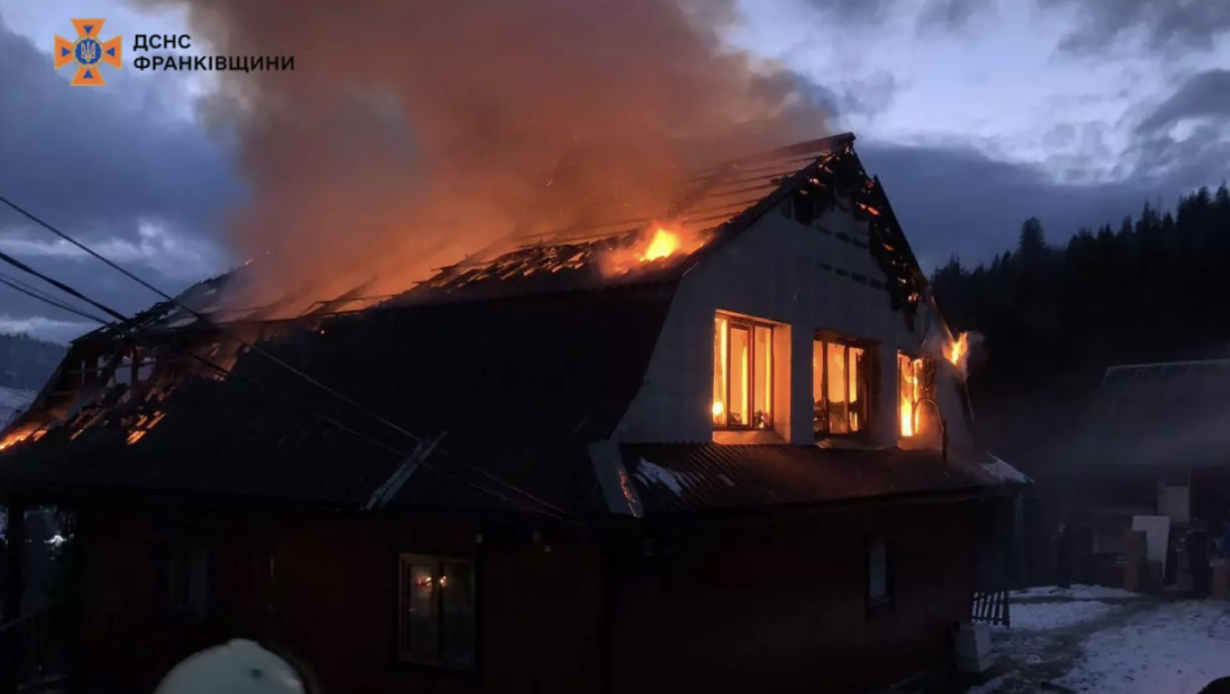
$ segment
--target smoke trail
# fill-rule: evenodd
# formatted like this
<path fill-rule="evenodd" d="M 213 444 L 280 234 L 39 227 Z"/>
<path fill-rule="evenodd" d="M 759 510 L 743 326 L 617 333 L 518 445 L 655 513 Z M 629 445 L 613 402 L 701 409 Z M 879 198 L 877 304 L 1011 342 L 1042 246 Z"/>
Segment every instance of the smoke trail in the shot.
<path fill-rule="evenodd" d="M 218 55 L 295 56 L 295 72 L 228 73 L 219 93 L 201 106 L 209 122 L 239 136 L 242 170 L 252 194 L 227 231 L 230 246 L 245 257 L 266 256 L 262 300 L 312 280 L 316 299 L 339 293 L 374 275 L 380 278 L 368 294 L 391 293 L 515 230 L 546 233 L 588 215 L 644 216 L 666 205 L 681 172 L 699 156 L 712 160 L 823 133 L 822 113 L 802 95 L 796 77 L 722 48 L 720 34 L 738 19 L 731 0 L 465 0 L 368 0 L 344 3 L 325 0 L 188 0 L 194 37 L 208 40 Z M 776 127 L 745 127 L 771 118 Z"/>

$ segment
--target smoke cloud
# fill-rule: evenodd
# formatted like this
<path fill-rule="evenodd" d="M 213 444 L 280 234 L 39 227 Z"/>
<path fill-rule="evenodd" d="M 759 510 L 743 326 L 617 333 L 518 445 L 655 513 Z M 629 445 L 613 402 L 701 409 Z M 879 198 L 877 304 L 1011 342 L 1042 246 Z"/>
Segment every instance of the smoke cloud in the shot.
<path fill-rule="evenodd" d="M 721 33 L 739 19 L 730 0 L 465 0 L 370 0 L 343 3 L 321 0 L 188 0 L 194 40 L 208 40 L 217 55 L 294 56 L 294 72 L 226 73 L 221 90 L 200 105 L 209 123 L 240 138 L 242 171 L 251 199 L 236 211 L 227 233 L 231 248 L 246 258 L 260 257 L 266 269 L 251 301 L 265 301 L 311 282 L 313 299 L 329 299 L 373 278 L 367 296 L 394 292 L 511 234 L 545 234 L 592 217 L 638 219 L 664 209 L 689 166 L 824 134 L 823 113 L 808 99 L 808 85 L 788 72 L 723 48 Z M 144 0 L 145 4 L 181 4 L 162 0 Z"/>

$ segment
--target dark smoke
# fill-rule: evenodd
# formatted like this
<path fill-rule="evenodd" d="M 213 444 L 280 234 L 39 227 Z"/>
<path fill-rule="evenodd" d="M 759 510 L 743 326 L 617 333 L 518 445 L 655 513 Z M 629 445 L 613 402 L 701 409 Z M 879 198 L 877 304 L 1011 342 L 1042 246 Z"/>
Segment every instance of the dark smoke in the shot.
<path fill-rule="evenodd" d="M 188 0 L 194 38 L 208 40 L 217 55 L 294 56 L 295 72 L 227 73 L 220 93 L 201 106 L 210 122 L 241 141 L 241 169 L 253 195 L 227 230 L 231 248 L 245 257 L 261 256 L 268 267 L 262 300 L 312 280 L 314 299 L 339 294 L 373 275 L 381 278 L 367 293 L 390 293 L 515 231 L 552 231 L 589 215 L 640 218 L 664 208 L 684 167 L 698 156 L 712 160 L 823 133 L 823 118 L 796 77 L 722 48 L 720 33 L 738 19 L 731 1 L 625 0 L 256 0 Z M 764 127 L 767 120 L 790 127 Z"/>

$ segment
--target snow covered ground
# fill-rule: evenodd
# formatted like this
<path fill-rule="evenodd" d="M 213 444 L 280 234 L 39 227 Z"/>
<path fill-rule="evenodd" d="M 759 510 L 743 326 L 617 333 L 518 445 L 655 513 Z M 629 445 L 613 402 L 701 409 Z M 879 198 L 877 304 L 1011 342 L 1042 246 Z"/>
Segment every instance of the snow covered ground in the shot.
<path fill-rule="evenodd" d="M 32 402 L 36 394 L 32 391 L 16 390 L 0 386 L 0 430 L 6 425 Z"/>
<path fill-rule="evenodd" d="M 1141 594 L 1117 588 L 1076 584 L 1067 588 L 1061 588 L 1054 586 L 1038 587 L 1012 592 L 1010 598 L 1014 604 L 1022 602 L 1043 599 L 1070 600 L 1101 600 L 1124 599 L 1142 599 L 1146 597 Z"/>
<path fill-rule="evenodd" d="M 1011 628 L 996 628 L 993 637 L 1000 674 L 984 684 L 969 690 L 968 694 L 1040 694 L 1044 692 L 1087 692 L 1091 694 L 1196 694 L 1212 680 L 1230 676 L 1230 602 L 1148 597 L 1126 591 L 1092 586 L 1074 586 L 1068 589 L 1040 588 L 1012 593 Z"/>

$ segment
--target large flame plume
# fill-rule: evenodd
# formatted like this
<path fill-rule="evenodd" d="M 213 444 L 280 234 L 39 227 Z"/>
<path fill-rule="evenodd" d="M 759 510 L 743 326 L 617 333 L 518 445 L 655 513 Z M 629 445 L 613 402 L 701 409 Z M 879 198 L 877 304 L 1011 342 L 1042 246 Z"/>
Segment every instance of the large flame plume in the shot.
<path fill-rule="evenodd" d="M 201 111 L 222 133 L 236 134 L 251 200 L 234 214 L 227 237 L 238 258 L 261 258 L 261 281 L 244 300 L 248 306 L 312 281 L 314 299 L 332 298 L 375 277 L 368 295 L 395 293 L 466 255 L 491 248 L 514 230 L 520 238 L 542 236 L 595 217 L 642 219 L 665 213 L 684 173 L 695 165 L 825 134 L 821 114 L 803 94 L 801 80 L 775 66 L 723 49 L 722 33 L 739 21 L 733 0 L 471 0 L 365 0 L 347 3 L 315 0 L 186 0 L 194 37 L 220 55 L 294 56 L 295 72 L 223 73 L 220 91 L 201 103 Z M 176 0 L 137 0 L 150 5 L 181 4 Z"/>
<path fill-rule="evenodd" d="M 681 224 L 669 224 L 654 222 L 645 229 L 630 246 L 605 253 L 599 260 L 600 270 L 604 276 L 612 277 L 624 274 L 653 263 L 673 261 L 690 254 L 702 247 L 708 240 L 706 235 L 689 230 Z"/>

